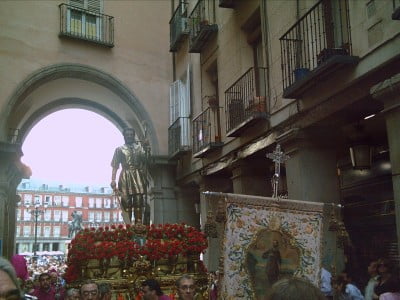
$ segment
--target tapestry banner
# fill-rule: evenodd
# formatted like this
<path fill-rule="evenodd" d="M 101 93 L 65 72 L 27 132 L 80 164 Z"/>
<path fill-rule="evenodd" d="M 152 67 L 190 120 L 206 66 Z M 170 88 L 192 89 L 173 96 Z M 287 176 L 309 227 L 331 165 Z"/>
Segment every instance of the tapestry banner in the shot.
<path fill-rule="evenodd" d="M 294 276 L 306 278 L 318 286 L 321 266 L 321 251 L 323 204 L 286 199 L 277 199 L 245 195 L 232 194 L 213 193 L 205 196 L 215 198 L 215 194 L 225 204 L 226 219 L 222 247 L 222 282 L 220 288 L 222 299 L 264 299 L 271 285 L 279 279 Z"/>

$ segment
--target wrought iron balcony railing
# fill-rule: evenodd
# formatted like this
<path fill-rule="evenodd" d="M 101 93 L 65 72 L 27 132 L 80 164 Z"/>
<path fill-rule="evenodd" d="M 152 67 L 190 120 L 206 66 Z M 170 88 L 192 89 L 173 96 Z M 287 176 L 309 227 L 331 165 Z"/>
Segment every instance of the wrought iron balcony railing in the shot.
<path fill-rule="evenodd" d="M 186 117 L 179 117 L 168 129 L 168 141 L 169 153 L 170 157 L 175 157 L 181 155 L 190 150 L 190 118 Z"/>
<path fill-rule="evenodd" d="M 201 157 L 210 151 L 223 145 L 221 141 L 221 134 L 220 119 L 221 107 L 216 106 L 214 107 L 209 107 L 193 120 L 193 151 L 194 157 Z"/>
<path fill-rule="evenodd" d="M 189 52 L 194 53 L 200 53 L 203 48 L 214 33 L 218 31 L 218 26 L 216 23 L 215 0 L 199 0 L 191 13 L 189 17 Z"/>
<path fill-rule="evenodd" d="M 332 62 L 342 65 L 343 64 L 354 63 L 354 57 L 351 57 L 352 53 L 349 11 L 348 6 L 348 0 L 328 1 L 320 0 L 302 17 L 280 38 L 284 97 L 295 97 L 299 96 L 297 91 L 286 90 L 299 81 L 306 79 L 315 69 L 321 70 L 327 65 Z M 314 77 L 320 77 L 324 74 L 319 73 Z"/>
<path fill-rule="evenodd" d="M 187 9 L 187 3 L 181 2 L 178 6 L 173 15 L 169 23 L 170 25 L 170 52 L 176 52 L 179 46 L 182 41 L 189 33 L 188 21 L 187 14 L 188 16 Z"/>
<path fill-rule="evenodd" d="M 114 47 L 114 17 L 89 10 L 66 4 L 59 4 L 60 12 L 60 36 L 81 39 L 96 43 L 110 47 Z"/>
<path fill-rule="evenodd" d="M 257 67 L 252 67 L 245 73 L 230 87 L 225 91 L 226 129 L 228 136 L 237 136 L 244 127 L 250 122 L 260 118 L 266 119 L 269 109 L 266 99 L 267 93 L 267 84 L 266 80 L 267 72 L 267 68 Z"/>

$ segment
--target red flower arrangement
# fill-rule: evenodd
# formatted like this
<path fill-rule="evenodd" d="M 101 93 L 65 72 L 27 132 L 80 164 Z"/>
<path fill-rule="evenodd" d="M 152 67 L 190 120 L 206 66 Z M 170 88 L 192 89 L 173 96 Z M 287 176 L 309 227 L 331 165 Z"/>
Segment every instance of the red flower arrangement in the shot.
<path fill-rule="evenodd" d="M 89 259 L 94 259 L 101 260 L 116 257 L 122 262 L 130 261 L 138 259 L 142 256 L 151 261 L 175 257 L 181 254 L 184 255 L 199 254 L 205 251 L 208 245 L 207 239 L 203 233 L 190 226 L 183 224 L 176 224 L 152 225 L 146 228 L 147 234 L 145 238 L 147 240 L 142 247 L 135 241 L 135 228 L 129 225 L 124 226 L 120 225 L 116 226 L 85 229 L 77 234 L 70 244 L 67 260 L 67 270 L 65 276 L 66 282 L 72 282 L 79 279 L 80 270 L 87 264 Z"/>

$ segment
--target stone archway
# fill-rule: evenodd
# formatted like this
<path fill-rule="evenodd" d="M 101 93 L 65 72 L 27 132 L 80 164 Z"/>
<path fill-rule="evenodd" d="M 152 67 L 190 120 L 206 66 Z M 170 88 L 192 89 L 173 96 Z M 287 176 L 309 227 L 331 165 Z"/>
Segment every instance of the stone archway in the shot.
<path fill-rule="evenodd" d="M 147 132 L 153 153 L 159 154 L 159 145 L 155 129 L 153 123 L 144 107 L 132 91 L 116 78 L 111 75 L 93 67 L 79 64 L 67 64 L 66 63 L 48 66 L 37 71 L 30 75 L 23 81 L 19 85 L 9 100 L 8 109 L 1 113 L 3 135 L 6 135 L 8 128 L 20 129 L 20 134 L 19 141 L 23 141 L 26 135 L 38 119 L 53 111 L 62 107 L 77 108 L 85 108 L 96 112 L 104 116 L 120 128 L 127 126 L 134 127 L 139 136 L 144 136 L 144 128 L 143 124 L 146 124 Z M 57 98 L 54 98 L 43 103 L 37 103 L 31 95 L 46 86 L 62 79 L 73 79 L 84 84 L 95 85 L 115 96 L 116 103 L 105 103 L 99 102 L 94 99 L 87 99 L 78 95 L 75 97 L 66 97 L 59 94 Z M 119 115 L 118 112 L 123 110 L 125 117 Z M 114 108 L 119 106 L 123 107 L 119 111 Z"/>
<path fill-rule="evenodd" d="M 16 195 L 17 185 L 25 175 L 20 160 L 22 155 L 21 145 L 25 138 L 36 123 L 46 116 L 58 110 L 66 108 L 82 108 L 98 113 L 110 121 L 120 129 L 127 126 L 134 128 L 141 139 L 144 135 L 146 128 L 153 155 L 159 155 L 159 145 L 156 131 L 148 112 L 132 91 L 120 81 L 111 75 L 95 68 L 85 65 L 65 63 L 48 66 L 33 73 L 20 83 L 9 99 L 7 108 L 0 112 L 0 140 L 8 142 L 0 142 L 0 220 L 0 238 L 3 242 L 2 255 L 10 257 L 14 250 L 15 225 Z M 13 141 L 7 137 L 9 128 L 19 129 L 19 136 Z M 156 200 L 162 199 L 163 195 L 161 193 Z"/>

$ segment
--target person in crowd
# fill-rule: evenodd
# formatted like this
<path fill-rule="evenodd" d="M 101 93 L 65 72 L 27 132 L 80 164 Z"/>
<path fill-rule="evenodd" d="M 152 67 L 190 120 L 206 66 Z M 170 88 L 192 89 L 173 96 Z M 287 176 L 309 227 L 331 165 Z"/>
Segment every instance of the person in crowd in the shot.
<path fill-rule="evenodd" d="M 266 298 L 268 300 L 323 300 L 327 299 L 318 288 L 310 282 L 304 279 L 293 277 L 291 278 L 285 278 L 280 280 L 273 284 Z"/>
<path fill-rule="evenodd" d="M 364 298 L 360 291 L 354 284 L 350 283 L 350 277 L 343 272 L 343 273 L 336 277 L 334 281 L 333 282 L 333 286 L 337 296 L 339 300 L 364 300 Z"/>
<path fill-rule="evenodd" d="M 372 300 L 377 298 L 375 294 L 375 298 L 374 296 L 374 291 L 375 287 L 378 283 L 378 260 L 374 260 L 369 263 L 367 270 L 368 274 L 370 278 L 365 288 L 365 292 L 364 295 L 365 300 Z"/>
<path fill-rule="evenodd" d="M 323 294 L 329 299 L 331 299 L 333 298 L 333 294 L 331 282 L 332 280 L 332 276 L 330 272 L 324 268 L 321 268 L 321 284 L 320 289 Z"/>
<path fill-rule="evenodd" d="M 16 272 L 17 277 L 21 279 L 22 281 L 26 281 L 29 277 L 27 265 L 27 263 L 24 257 L 24 256 L 16 254 L 14 255 L 13 255 L 10 261 L 14 268 Z"/>
<path fill-rule="evenodd" d="M 67 290 L 66 295 L 66 300 L 79 300 L 80 298 L 79 290 L 74 288 L 71 288 Z"/>
<path fill-rule="evenodd" d="M 13 266 L 9 261 L 2 257 L 0 257 L 0 298 L 5 299 L 14 299 L 18 300 L 23 298 L 23 294 L 19 287 L 18 282 L 17 276 Z"/>
<path fill-rule="evenodd" d="M 56 269 L 51 269 L 48 273 L 50 277 L 50 282 L 51 284 L 54 288 L 56 292 L 56 300 L 59 299 L 64 298 L 65 291 L 63 281 L 59 275 Z"/>
<path fill-rule="evenodd" d="M 210 283 L 210 287 L 209 288 L 210 292 L 209 299 L 212 300 L 217 300 L 218 298 L 218 271 L 216 272 L 211 272 L 210 275 L 210 280 L 209 278 Z"/>
<path fill-rule="evenodd" d="M 387 259 L 386 258 L 382 258 L 378 260 L 378 271 L 379 277 L 377 285 L 375 287 L 374 291 L 377 297 L 384 293 L 390 292 L 390 289 L 391 291 L 393 285 L 394 285 L 398 282 L 398 278 L 394 274 L 394 267 L 392 263 Z"/>
<path fill-rule="evenodd" d="M 101 283 L 98 285 L 99 295 L 99 300 L 111 300 L 112 292 L 111 293 L 111 288 L 110 284 L 106 283 Z"/>
<path fill-rule="evenodd" d="M 80 289 L 80 296 L 81 300 L 99 300 L 99 291 L 97 283 L 91 280 L 86 280 L 82 285 Z"/>
<path fill-rule="evenodd" d="M 181 300 L 192 300 L 194 299 L 195 291 L 195 285 L 193 277 L 189 275 L 186 274 L 182 276 L 176 281 L 177 292 L 178 290 L 178 299 Z"/>
<path fill-rule="evenodd" d="M 39 286 L 35 288 L 32 294 L 32 295 L 36 297 L 40 300 L 55 300 L 62 299 L 64 298 L 60 296 L 62 295 L 56 295 L 57 293 L 55 287 L 51 285 L 51 281 L 50 277 L 48 273 L 43 273 L 39 275 Z"/>
<path fill-rule="evenodd" d="M 151 279 L 146 279 L 142 284 L 143 299 L 146 300 L 170 300 L 172 299 L 163 293 L 159 284 L 157 280 Z"/>

